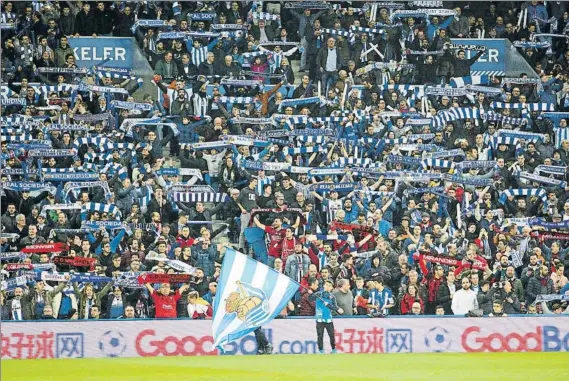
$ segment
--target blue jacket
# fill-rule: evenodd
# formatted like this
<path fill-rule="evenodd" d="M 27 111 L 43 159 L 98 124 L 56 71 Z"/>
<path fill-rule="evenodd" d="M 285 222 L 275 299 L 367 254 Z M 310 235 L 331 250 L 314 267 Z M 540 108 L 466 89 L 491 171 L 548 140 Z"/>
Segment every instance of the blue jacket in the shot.
<path fill-rule="evenodd" d="M 199 267 L 203 269 L 206 276 L 210 277 L 214 274 L 215 270 L 215 261 L 218 257 L 216 248 L 210 245 L 207 250 L 203 250 L 201 242 L 196 245 L 192 246 L 192 257 L 196 262 L 196 267 Z"/>
<path fill-rule="evenodd" d="M 554 77 L 543 83 L 544 92 L 540 96 L 540 102 L 557 104 L 557 97 L 556 93 L 562 90 L 563 82 Z"/>
<path fill-rule="evenodd" d="M 427 27 L 427 31 L 426 36 L 429 41 L 430 42 L 434 41 L 433 40 L 436 36 L 436 32 L 441 29 L 446 30 L 450 24 L 454 19 L 454 17 L 448 17 L 445 21 L 436 25 L 432 24 L 429 20 Z M 439 17 L 440 21 L 441 17 Z"/>
<path fill-rule="evenodd" d="M 538 25 L 541 27 L 546 23 L 549 17 L 545 6 L 541 4 L 534 5 L 530 4 L 527 7 L 528 13 L 527 11 L 528 16 L 527 18 L 528 24 L 534 20 L 536 20 Z"/>
<path fill-rule="evenodd" d="M 317 322 L 332 323 L 332 311 L 337 311 L 339 307 L 337 305 L 335 296 L 331 293 L 326 291 L 320 291 L 310 295 L 309 298 L 310 301 L 316 301 L 315 308 L 315 318 Z"/>

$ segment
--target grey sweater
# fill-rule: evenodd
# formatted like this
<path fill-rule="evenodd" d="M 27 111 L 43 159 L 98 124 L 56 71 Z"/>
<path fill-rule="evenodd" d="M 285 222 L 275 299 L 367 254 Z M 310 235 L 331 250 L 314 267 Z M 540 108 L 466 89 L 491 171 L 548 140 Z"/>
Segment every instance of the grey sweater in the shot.
<path fill-rule="evenodd" d="M 342 316 L 353 316 L 353 305 L 354 299 L 353 294 L 349 291 L 345 293 L 338 289 L 336 289 L 331 293 L 335 296 L 338 307 L 342 308 L 343 311 Z"/>

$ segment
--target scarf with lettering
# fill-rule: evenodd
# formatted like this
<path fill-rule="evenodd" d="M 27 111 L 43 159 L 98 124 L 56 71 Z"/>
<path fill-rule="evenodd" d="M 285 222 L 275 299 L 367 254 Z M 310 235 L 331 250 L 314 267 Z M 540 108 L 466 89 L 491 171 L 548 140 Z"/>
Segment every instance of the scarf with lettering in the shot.
<path fill-rule="evenodd" d="M 50 189 L 54 187 L 51 184 L 45 183 L 30 182 L 20 181 L 8 181 L 6 182 L 2 182 L 2 188 L 16 191 L 21 192 L 30 192 L 40 190 Z"/>
<path fill-rule="evenodd" d="M 537 174 L 528 173 L 528 172 L 523 171 L 515 174 L 515 175 L 520 177 L 521 179 L 525 179 L 534 182 L 551 185 L 557 186 L 561 188 L 565 188 L 567 186 L 567 182 L 560 180 L 554 179 L 549 177 L 541 176 Z"/>
<path fill-rule="evenodd" d="M 464 96 L 467 94 L 467 90 L 463 88 L 454 88 L 432 87 L 427 87 L 424 91 L 426 96 L 427 95 L 446 96 L 453 97 L 457 97 Z"/>
<path fill-rule="evenodd" d="M 45 243 L 29 245 L 20 250 L 24 253 L 41 253 L 60 252 L 68 250 L 68 246 L 65 243 L 58 242 L 54 243 Z"/>
<path fill-rule="evenodd" d="M 89 267 L 90 269 L 94 269 L 97 258 L 92 258 L 76 257 L 78 256 L 73 257 L 57 256 L 52 258 L 54 264 L 58 265 L 62 265 L 78 267 Z"/>
<path fill-rule="evenodd" d="M 493 184 L 493 180 L 484 178 L 476 177 L 472 176 L 466 177 L 459 175 L 451 175 L 447 174 L 443 177 L 445 181 L 466 185 L 481 186 L 481 187 L 486 186 L 490 186 Z"/>
<path fill-rule="evenodd" d="M 111 108 L 116 108 L 134 110 L 150 111 L 153 107 L 152 104 L 144 103 L 131 102 L 127 102 L 115 100 L 114 99 L 111 103 Z"/>
<path fill-rule="evenodd" d="M 162 20 L 142 19 L 138 19 L 131 27 L 131 32 L 134 34 L 138 28 L 142 27 L 147 28 L 156 28 L 165 27 L 169 28 L 170 26 L 168 20 Z"/>
<path fill-rule="evenodd" d="M 191 274 L 166 274 L 146 273 L 142 273 L 137 277 L 139 284 L 160 283 L 168 283 L 172 284 L 181 283 L 188 283 L 191 278 Z"/>
<path fill-rule="evenodd" d="M 121 213 L 119 209 L 116 205 L 112 204 L 105 204 L 93 202 L 90 202 L 83 204 L 81 210 L 81 214 L 82 220 L 86 220 L 87 213 L 97 212 L 101 214 L 103 213 L 112 214 L 116 217 L 114 218 L 120 219 Z"/>

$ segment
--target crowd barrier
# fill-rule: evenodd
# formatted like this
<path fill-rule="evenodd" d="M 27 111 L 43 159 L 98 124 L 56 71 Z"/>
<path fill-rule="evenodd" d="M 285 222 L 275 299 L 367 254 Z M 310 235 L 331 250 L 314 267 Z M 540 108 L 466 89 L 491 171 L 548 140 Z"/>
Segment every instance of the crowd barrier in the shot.
<path fill-rule="evenodd" d="M 378 318 L 338 318 L 334 320 L 337 348 L 341 353 L 504 352 L 548 352 L 569 351 L 569 316 L 520 316 L 497 318 L 424 317 Z M 212 347 L 211 321 L 167 320 L 120 320 L 16 322 L 3 322 L 2 327 L 1 359 L 140 357 L 217 355 L 218 351 Z M 275 319 L 263 329 L 277 354 L 316 354 L 316 324 L 313 318 Z M 255 338 L 252 334 L 226 346 L 224 355 L 248 355 L 257 353 Z M 330 350 L 325 339 L 326 351 Z"/>

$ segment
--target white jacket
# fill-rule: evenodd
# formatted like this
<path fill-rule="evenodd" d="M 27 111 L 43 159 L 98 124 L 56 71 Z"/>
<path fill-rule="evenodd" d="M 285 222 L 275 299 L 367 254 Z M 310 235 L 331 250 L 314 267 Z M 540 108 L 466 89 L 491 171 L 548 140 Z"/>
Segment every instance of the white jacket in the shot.
<path fill-rule="evenodd" d="M 452 302 L 451 308 L 455 316 L 456 315 L 466 315 L 468 312 L 478 308 L 478 304 L 476 292 L 470 289 L 469 290 L 459 289 L 454 295 Z"/>

